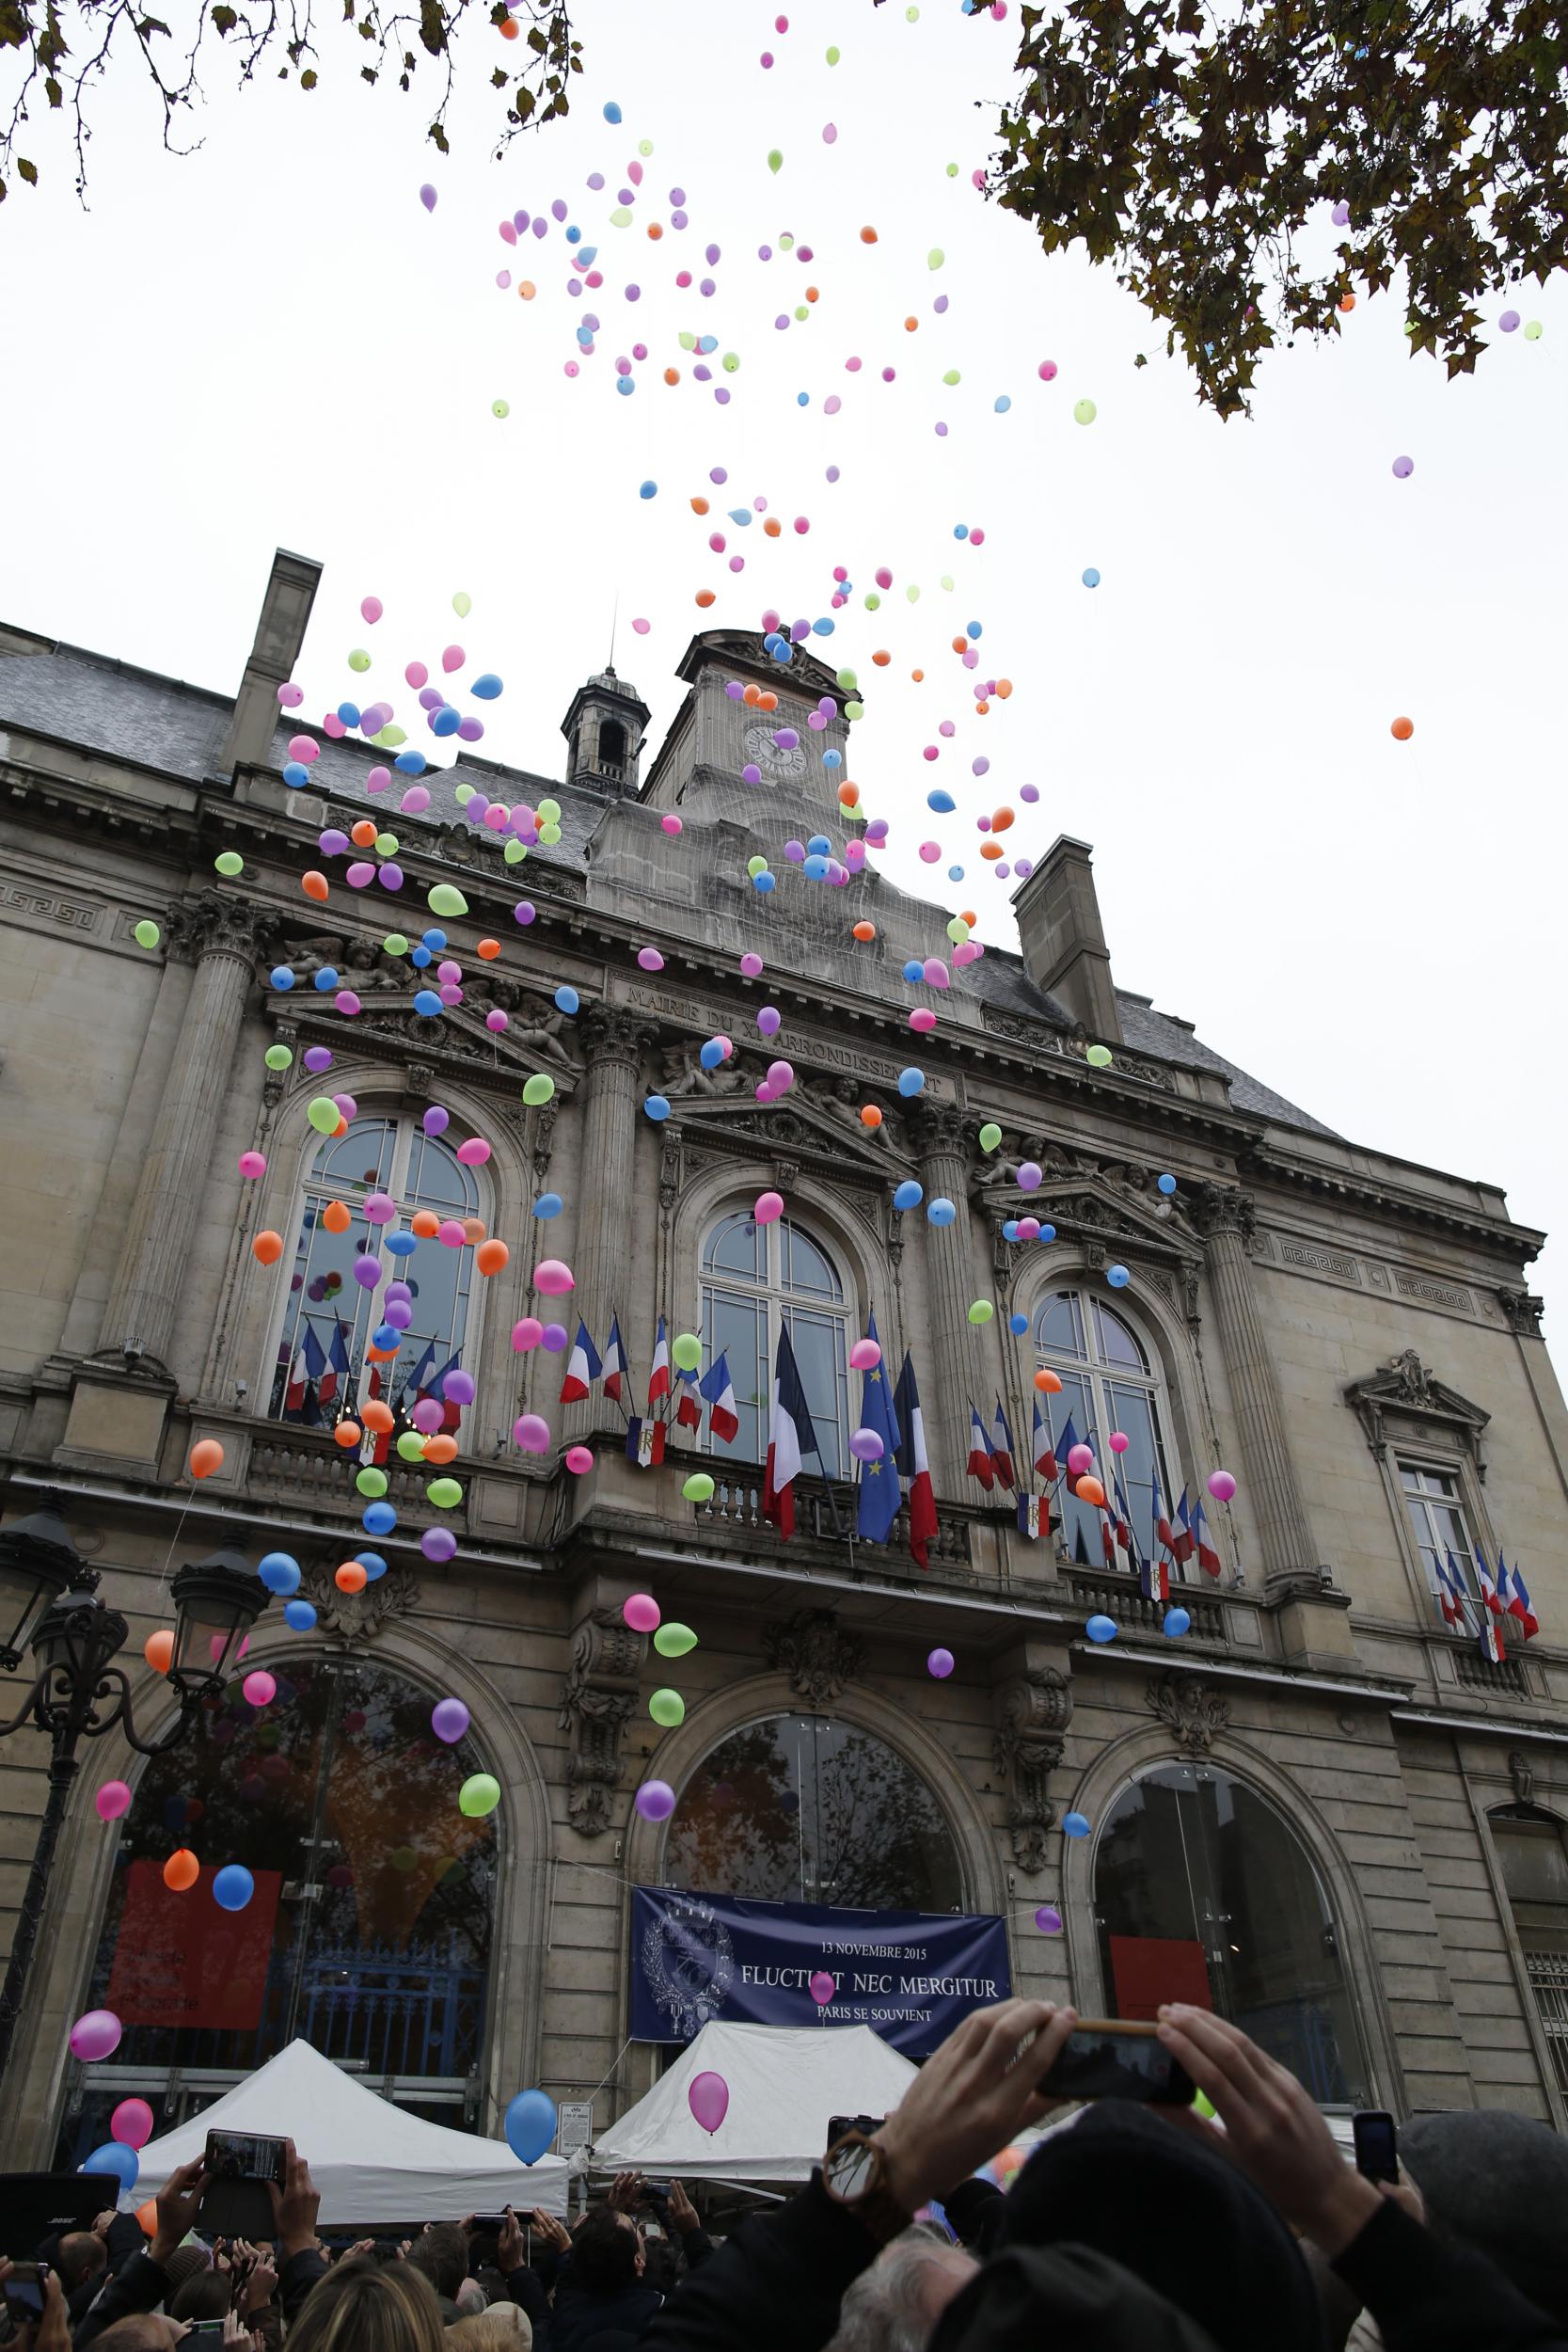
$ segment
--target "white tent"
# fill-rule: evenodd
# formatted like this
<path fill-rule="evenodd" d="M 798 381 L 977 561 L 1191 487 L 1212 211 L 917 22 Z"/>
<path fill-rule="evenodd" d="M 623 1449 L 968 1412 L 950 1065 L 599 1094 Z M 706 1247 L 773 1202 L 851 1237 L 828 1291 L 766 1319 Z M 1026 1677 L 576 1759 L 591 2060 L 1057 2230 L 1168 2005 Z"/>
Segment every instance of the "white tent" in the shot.
<path fill-rule="evenodd" d="M 568 2166 L 560 2156 L 546 2155 L 526 2168 L 505 2143 L 427 2122 L 385 2100 L 325 2058 L 307 2041 L 295 2040 L 249 2077 L 186 2123 L 143 2148 L 135 2201 L 155 2195 L 174 2169 L 203 2153 L 209 2129 L 291 2137 L 321 2192 L 320 2220 L 323 2226 L 404 2224 L 498 2212 L 506 2204 L 565 2212 Z"/>
<path fill-rule="evenodd" d="M 763 2182 L 805 2180 L 825 2153 L 832 2116 L 863 2114 L 879 2118 L 897 2106 L 918 2071 L 866 2026 L 778 2027 L 709 2021 L 647 2095 L 596 2139 L 593 2157 L 598 2170 L 641 2169 L 682 2177 Z M 688 2088 L 695 2076 L 709 2070 L 723 2077 L 731 2093 L 725 2119 L 712 2137 L 694 2120 L 688 2102 Z"/>

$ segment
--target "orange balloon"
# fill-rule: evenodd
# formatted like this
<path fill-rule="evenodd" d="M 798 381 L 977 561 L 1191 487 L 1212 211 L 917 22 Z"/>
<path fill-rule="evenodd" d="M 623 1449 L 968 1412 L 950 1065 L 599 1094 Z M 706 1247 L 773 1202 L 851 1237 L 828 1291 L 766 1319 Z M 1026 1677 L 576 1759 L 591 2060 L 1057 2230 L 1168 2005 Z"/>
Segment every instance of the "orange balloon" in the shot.
<path fill-rule="evenodd" d="M 352 1221 L 351 1213 L 346 1203 L 340 1200 L 330 1200 L 322 1213 L 322 1222 L 326 1231 L 336 1234 L 345 1232 Z"/>
<path fill-rule="evenodd" d="M 916 316 L 911 315 L 905 318 L 904 325 L 905 330 L 911 332 L 918 331 L 919 321 Z"/>
<path fill-rule="evenodd" d="M 1002 678 L 997 683 L 996 691 L 999 699 L 1006 700 L 1010 698 L 1013 689 L 1012 683 L 1009 679 Z"/>
<path fill-rule="evenodd" d="M 646 233 L 649 239 L 657 241 L 662 238 L 663 232 L 662 225 L 657 222 L 648 224 Z"/>
<path fill-rule="evenodd" d="M 329 886 L 326 877 L 317 869 L 309 869 L 302 877 L 302 887 L 306 896 L 315 900 L 325 902 L 328 898 Z"/>
<path fill-rule="evenodd" d="M 762 690 L 753 683 L 746 685 L 743 691 L 743 702 L 750 707 L 756 707 L 760 701 Z"/>
<path fill-rule="evenodd" d="M 1338 308 L 1341 312 L 1348 312 L 1354 310 L 1355 306 L 1355 297 L 1354 294 L 1346 294 L 1339 301 Z"/>
<path fill-rule="evenodd" d="M 1015 820 L 1015 811 L 1009 806 L 1004 805 L 993 812 L 991 819 L 992 832 L 1001 832 L 1010 829 Z"/>
<path fill-rule="evenodd" d="M 470 1246 L 478 1245 L 485 1239 L 487 1228 L 483 1220 L 476 1216 L 470 1216 L 462 1220 L 466 1243 Z"/>
<path fill-rule="evenodd" d="M 282 1238 L 277 1232 L 267 1229 L 258 1232 L 251 1245 L 253 1256 L 263 1265 L 275 1263 L 282 1254 L 284 1246 Z"/>
<path fill-rule="evenodd" d="M 398 1351 L 397 1347 L 386 1348 L 378 1347 L 372 1343 L 367 1344 L 366 1353 L 367 1360 L 376 1362 L 388 1362 L 394 1360 Z"/>
<path fill-rule="evenodd" d="M 155 2201 L 150 2200 L 136 2209 L 135 2217 L 147 2236 L 150 2238 L 156 2234 L 157 2214 Z M 508 22 L 515 26 L 515 21 L 509 18 Z"/>
<path fill-rule="evenodd" d="M 535 298 L 537 290 L 534 281 L 525 279 L 519 283 L 518 292 L 519 297 L 526 301 L 531 301 Z"/>
<path fill-rule="evenodd" d="M 768 516 L 764 524 L 765 534 L 775 539 L 781 535 L 782 526 L 777 517 Z"/>
<path fill-rule="evenodd" d="M 706 609 L 712 606 L 716 600 L 715 593 L 705 589 L 698 592 L 695 596 L 695 604 L 702 609 Z"/>
<path fill-rule="evenodd" d="M 960 911 L 960 919 L 973 930 L 977 925 L 977 915 L 974 911 L 969 910 Z"/>
<path fill-rule="evenodd" d="M 356 1448 L 361 1442 L 363 1433 L 361 1425 L 353 1420 L 345 1418 L 337 1422 L 333 1431 L 334 1441 L 345 1451 Z"/>
<path fill-rule="evenodd" d="M 883 1114 L 879 1107 L 875 1104 L 863 1105 L 860 1116 L 863 1124 L 871 1131 L 879 1128 L 883 1122 Z"/>
<path fill-rule="evenodd" d="M 1410 739 L 1413 734 L 1413 723 L 1408 717 L 1401 716 L 1392 721 L 1390 731 L 1395 739 L 1402 741 Z"/>
<path fill-rule="evenodd" d="M 808 304 L 815 304 L 819 298 L 819 289 L 814 286 L 808 286 L 805 290 L 805 299 Z"/>
<path fill-rule="evenodd" d="M 911 679 L 915 683 L 924 682 L 925 673 L 922 668 L 915 668 L 911 672 Z"/>
<path fill-rule="evenodd" d="M 1074 1490 L 1078 1497 L 1086 1503 L 1098 1507 L 1105 1502 L 1105 1491 L 1101 1482 L 1091 1475 L 1085 1474 L 1076 1481 Z"/>
<path fill-rule="evenodd" d="M 853 926 L 852 934 L 855 939 L 863 943 L 868 943 L 876 938 L 876 928 L 870 921 L 861 921 Z"/>
<path fill-rule="evenodd" d="M 990 701 L 983 698 L 975 702 L 974 707 L 976 715 L 988 715 L 990 707 Z"/>
<path fill-rule="evenodd" d="M 504 1241 L 493 1238 L 483 1241 L 477 1248 L 475 1262 L 482 1276 L 491 1276 L 502 1270 L 509 1262 L 510 1251 Z"/>
<path fill-rule="evenodd" d="M 664 379 L 667 385 L 676 385 L 680 380 L 680 371 L 672 367 L 664 370 Z"/>
<path fill-rule="evenodd" d="M 1040 1392 L 1048 1394 L 1061 1393 L 1063 1385 L 1059 1376 L 1049 1368 L 1041 1368 L 1034 1375 L 1034 1384 Z"/>
<path fill-rule="evenodd" d="M 1002 846 L 995 841 L 987 839 L 981 846 L 980 854 L 983 860 L 993 862 L 1001 860 L 1004 854 Z"/>
<path fill-rule="evenodd" d="M 149 1636 L 144 1645 L 144 1657 L 149 1667 L 156 1674 L 167 1674 L 172 1661 L 174 1636 L 170 1629 L 161 1629 Z"/>
<path fill-rule="evenodd" d="M 961 654 L 969 649 L 969 641 L 964 635 L 957 635 L 951 641 L 951 648 L 955 653 Z"/>
<path fill-rule="evenodd" d="M 421 1238 L 432 1238 L 438 1232 L 441 1219 L 433 1210 L 418 1210 L 410 1220 L 410 1228 L 416 1235 Z"/>
<path fill-rule="evenodd" d="M 348 1594 L 356 1594 L 363 1590 L 368 1581 L 368 1572 L 358 1561 L 350 1561 L 342 1564 L 335 1570 L 334 1581 L 338 1588 Z"/>
<path fill-rule="evenodd" d="M 457 1438 L 449 1433 L 438 1433 L 426 1439 L 422 1449 L 422 1459 L 438 1466 L 451 1462 L 457 1455 L 459 1450 Z"/>
<path fill-rule="evenodd" d="M 348 1123 L 346 1117 L 341 1115 L 338 1123 L 330 1133 L 333 1139 L 338 1139 L 347 1133 Z"/>
<path fill-rule="evenodd" d="M 200 1865 L 195 1853 L 187 1848 L 180 1848 L 170 1855 L 164 1866 L 163 1875 L 166 1885 L 173 1891 L 186 1891 L 197 1883 L 200 1873 Z"/>
<path fill-rule="evenodd" d="M 860 241 L 867 245 L 872 245 L 878 242 L 878 232 L 874 227 L 866 226 L 860 230 Z"/>
<path fill-rule="evenodd" d="M 692 512 L 699 516 L 706 516 L 709 511 L 709 501 L 705 498 L 698 496 L 691 498 L 689 503 Z"/>
<path fill-rule="evenodd" d="M 373 820 L 364 819 L 356 822 L 351 831 L 350 838 L 357 847 L 370 847 L 374 843 L 379 828 Z"/>
<path fill-rule="evenodd" d="M 860 799 L 859 786 L 847 781 L 839 786 L 837 795 L 840 804 L 847 809 L 852 809 L 858 805 Z"/>
<path fill-rule="evenodd" d="M 887 666 L 891 660 L 891 655 L 885 648 L 874 651 L 872 658 L 875 666 Z"/>
<path fill-rule="evenodd" d="M 222 1467 L 225 1457 L 223 1446 L 218 1440 L 209 1438 L 200 1440 L 191 1448 L 188 1466 L 192 1477 L 198 1480 L 212 1475 Z"/>
<path fill-rule="evenodd" d="M 500 955 L 501 949 L 499 941 L 490 936 L 477 942 L 476 953 L 482 961 L 494 961 Z"/>
<path fill-rule="evenodd" d="M 380 1435 L 389 1433 L 394 1425 L 394 1414 L 383 1400 L 372 1399 L 365 1402 L 360 1408 L 360 1417 L 365 1426 Z"/>
<path fill-rule="evenodd" d="M 779 698 L 776 692 L 767 690 L 761 690 L 758 695 L 757 707 L 766 712 L 772 712 L 777 710 L 779 704 Z"/>

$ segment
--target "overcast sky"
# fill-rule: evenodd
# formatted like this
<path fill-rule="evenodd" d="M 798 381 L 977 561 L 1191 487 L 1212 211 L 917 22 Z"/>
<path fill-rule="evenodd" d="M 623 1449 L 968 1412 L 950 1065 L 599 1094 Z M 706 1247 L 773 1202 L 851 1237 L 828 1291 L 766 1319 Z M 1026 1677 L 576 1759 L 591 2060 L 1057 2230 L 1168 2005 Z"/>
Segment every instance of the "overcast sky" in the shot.
<path fill-rule="evenodd" d="M 429 100 L 359 84 L 360 43 L 327 17 L 317 92 L 264 79 L 240 95 L 214 81 L 194 157 L 166 156 L 147 86 L 127 57 L 99 93 L 87 213 L 77 207 L 58 123 L 31 134 L 40 189 L 15 186 L 0 220 L 10 452 L 0 535 L 0 612 L 9 621 L 213 687 L 236 685 L 275 545 L 326 563 L 300 677 L 309 715 L 373 689 L 411 720 L 403 665 L 456 641 L 507 690 L 487 711 L 483 752 L 558 774 L 572 689 L 610 649 L 664 725 L 678 700 L 673 667 L 695 627 L 829 613 L 835 564 L 856 587 L 826 653 L 859 669 L 868 693 L 850 764 L 869 809 L 894 820 L 887 869 L 980 914 L 983 938 L 1008 939 L 1007 890 L 979 860 L 975 813 L 1017 805 L 1009 848 L 1037 856 L 1062 830 L 1091 839 L 1115 976 L 1344 1134 L 1410 1159 L 1505 1184 L 1516 1217 L 1568 1227 L 1563 1065 L 1562 568 L 1568 312 L 1560 283 L 1515 298 L 1544 336 L 1498 335 L 1472 381 L 1407 355 L 1398 298 L 1361 299 L 1341 339 L 1264 366 L 1251 421 L 1216 421 L 1145 313 L 1079 256 L 1051 258 L 969 185 L 1009 75 L 1018 23 L 971 24 L 952 1 L 788 1 L 789 31 L 754 0 L 578 0 L 587 63 L 570 119 L 491 161 L 493 64 L 517 56 L 477 10 L 462 40 L 451 158 L 423 141 Z M 512 249 L 496 224 L 561 198 L 598 255 L 604 286 L 570 298 L 562 228 Z M 982 670 L 1016 685 L 983 719 L 949 640 L 978 620 Z M 682 328 L 739 356 L 738 371 L 697 384 Z M 654 144 L 627 229 L 608 218 L 642 139 Z M 777 541 L 723 515 L 761 499 L 786 525 Z M 587 310 L 603 326 L 575 381 L 564 373 Z M 613 363 L 642 340 L 632 396 L 614 393 Z M 863 610 L 879 564 L 895 576 L 879 612 Z M 811 284 L 820 291 L 808 321 L 776 329 Z M 953 791 L 957 815 L 929 815 L 932 785 Z"/>

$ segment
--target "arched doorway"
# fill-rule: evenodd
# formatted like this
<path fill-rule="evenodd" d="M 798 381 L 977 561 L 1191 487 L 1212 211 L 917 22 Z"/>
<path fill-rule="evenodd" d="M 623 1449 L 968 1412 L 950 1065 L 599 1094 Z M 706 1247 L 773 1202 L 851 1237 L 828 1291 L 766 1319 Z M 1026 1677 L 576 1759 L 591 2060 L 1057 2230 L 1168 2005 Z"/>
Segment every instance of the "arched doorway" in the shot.
<path fill-rule="evenodd" d="M 1282 1814 L 1246 1784 L 1212 1763 L 1169 1763 L 1152 1766 L 1122 1791 L 1104 1819 L 1094 1859 L 1094 1911 L 1109 2012 L 1121 2017 L 1152 2019 L 1161 2001 L 1180 1999 L 1228 2017 L 1294 2074 L 1322 2105 L 1367 2105 L 1366 2072 L 1331 1907 L 1307 1851 Z"/>
<path fill-rule="evenodd" d="M 1540 2027 L 1549 2053 L 1558 2090 L 1568 2099 L 1568 1823 L 1531 1803 L 1523 1802 L 1492 1810 L 1488 1819 Z"/>
<path fill-rule="evenodd" d="M 432 1694 L 378 1661 L 314 1657 L 276 1665 L 277 1697 L 263 1709 L 248 1705 L 237 1681 L 204 1708 L 189 1738 L 142 1772 L 129 1813 L 101 1834 L 119 1840 L 85 2008 L 110 2007 L 125 2027 L 113 2059 L 74 2073 L 56 2160 L 73 2164 L 106 2137 L 113 2106 L 133 2090 L 152 2104 L 159 2132 L 198 2111 L 298 2036 L 416 2113 L 459 2127 L 475 2113 L 484 2038 L 499 1866 L 498 1819 L 464 1817 L 456 1802 L 463 1779 L 487 1766 L 471 1737 L 449 1747 L 431 1730 Z M 238 1862 L 253 1872 L 256 1891 L 244 1912 L 225 1913 L 210 1892 L 214 1868 Z M 194 1850 L 203 1865 L 200 1883 L 183 1894 L 165 1886 L 164 1863 L 181 1846 Z"/>

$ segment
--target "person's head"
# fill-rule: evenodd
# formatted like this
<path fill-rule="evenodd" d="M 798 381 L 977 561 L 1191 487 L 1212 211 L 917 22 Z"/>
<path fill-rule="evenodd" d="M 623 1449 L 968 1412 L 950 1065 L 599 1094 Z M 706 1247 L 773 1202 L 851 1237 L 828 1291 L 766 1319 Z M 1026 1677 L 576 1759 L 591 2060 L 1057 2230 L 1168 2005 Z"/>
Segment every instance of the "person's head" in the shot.
<path fill-rule="evenodd" d="M 198 2245 L 180 2245 L 163 2266 L 172 2287 L 177 2288 L 187 2280 L 213 2268 L 211 2255 L 205 2248 Z"/>
<path fill-rule="evenodd" d="M 104 2265 L 107 2257 L 103 2242 L 93 2231 L 71 2232 L 60 2239 L 55 2259 L 55 2265 L 63 2290 L 68 2296 L 90 2276 Z"/>
<path fill-rule="evenodd" d="M 1549 2127 L 1532 2119 L 1495 2109 L 1419 2116 L 1400 2128 L 1399 2158 L 1424 2200 L 1429 2226 L 1443 2237 L 1478 2248 L 1502 2270 L 1517 2289 L 1568 2328 L 1568 2240 L 1561 2218 L 1568 2210 L 1568 2143 Z"/>
<path fill-rule="evenodd" d="M 636 2282 L 643 2268 L 641 2235 L 628 2216 L 608 2205 L 592 2211 L 573 2238 L 571 2259 L 573 2274 L 585 2291 L 608 2294 L 619 2292 Z"/>
<path fill-rule="evenodd" d="M 643 2233 L 642 2239 L 643 2268 L 641 2273 L 643 2283 L 667 2296 L 673 2292 L 680 2275 L 680 2258 L 676 2249 L 668 2236 L 654 2237 Z"/>
<path fill-rule="evenodd" d="M 340 2263 L 312 2287 L 288 2332 L 289 2352 L 446 2352 L 446 2337 L 436 2295 L 428 2278 L 408 2261 L 382 2266 L 365 2256 Z"/>
<path fill-rule="evenodd" d="M 474 2275 L 486 2298 L 487 2305 L 495 2305 L 506 2296 L 505 2278 L 497 2266 L 486 2265 L 478 2268 Z"/>
<path fill-rule="evenodd" d="M 184 2326 L 157 2313 L 144 2312 L 130 2315 L 110 2326 L 94 2340 L 97 2346 L 107 2347 L 107 2352 L 172 2352 L 186 2332 Z"/>
<path fill-rule="evenodd" d="M 232 2297 L 231 2280 L 230 2272 L 209 2268 L 190 2276 L 177 2288 L 166 2306 L 169 2317 L 183 2321 L 220 2319 L 230 2310 Z"/>
<path fill-rule="evenodd" d="M 1216 2339 L 1130 2269 L 1082 2244 L 1003 2248 L 975 2271 L 967 2284 L 943 2307 L 930 2352 L 1035 2352 L 1052 2344 L 1095 2346 L 1095 2352 L 1215 2352 Z"/>
<path fill-rule="evenodd" d="M 532 2328 L 525 2310 L 510 2300 L 503 2300 L 483 2312 L 468 2315 L 445 2330 L 448 2352 L 531 2352 Z"/>
<path fill-rule="evenodd" d="M 460 2283 L 454 2298 L 460 2311 L 466 2315 L 479 2315 L 487 2308 L 489 2298 L 484 2289 L 476 2278 L 468 2275 Z"/>
<path fill-rule="evenodd" d="M 459 2223 L 443 2221 L 428 2228 L 413 2243 L 407 2260 L 428 2280 L 437 2294 L 454 2301 L 458 2288 L 468 2271 L 468 2238 Z"/>
<path fill-rule="evenodd" d="M 977 2267 L 972 2255 L 918 2224 L 891 2241 L 847 2290 L 842 2300 L 838 2328 L 827 2352 L 925 2352 L 946 2303 L 965 2286 Z"/>

